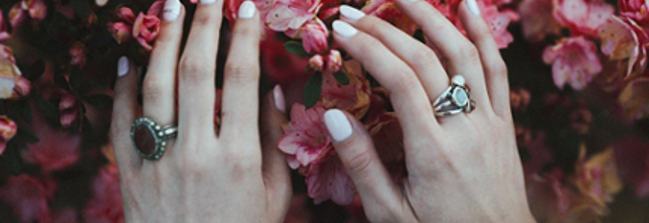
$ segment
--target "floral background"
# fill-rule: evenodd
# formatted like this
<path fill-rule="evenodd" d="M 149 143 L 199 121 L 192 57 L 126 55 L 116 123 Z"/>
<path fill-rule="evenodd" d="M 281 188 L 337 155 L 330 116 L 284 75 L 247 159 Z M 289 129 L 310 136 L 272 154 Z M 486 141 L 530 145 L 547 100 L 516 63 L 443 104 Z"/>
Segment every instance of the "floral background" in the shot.
<path fill-rule="evenodd" d="M 649 222 L 649 74 L 647 70 L 647 50 L 649 46 L 649 0 L 477 0 L 482 16 L 488 24 L 508 66 L 511 89 L 511 102 L 520 154 L 523 163 L 530 207 L 538 222 Z M 108 137 L 117 59 L 124 54 L 137 63 L 143 74 L 160 27 L 159 15 L 164 1 L 82 0 L 1 0 L 0 5 L 0 140 L 0 222 L 124 222 L 117 167 Z M 337 18 L 339 5 L 347 4 L 388 21 L 420 41 L 427 42 L 418 27 L 398 10 L 391 0 L 255 0 L 266 29 L 262 43 L 262 95 L 278 83 L 284 90 L 290 110 L 278 148 L 287 154 L 287 163 L 293 170 L 294 199 L 286 222 L 365 222 L 362 206 L 353 184 L 339 160 L 321 121 L 324 110 L 331 108 L 343 109 L 355 115 L 373 136 L 381 158 L 397 183 L 408 174 L 404 167 L 402 133 L 386 92 L 361 66 L 333 44 L 330 35 L 331 22 Z M 460 0 L 425 0 L 440 10 L 460 30 L 464 30 L 456 13 Z M 222 49 L 228 49 L 230 24 L 242 0 L 225 0 Z M 191 19 L 195 1 L 184 2 Z M 217 63 L 223 65 L 227 50 L 221 50 Z M 215 120 L 218 126 L 220 102 L 217 98 Z M 223 83 L 217 77 L 217 89 Z"/>

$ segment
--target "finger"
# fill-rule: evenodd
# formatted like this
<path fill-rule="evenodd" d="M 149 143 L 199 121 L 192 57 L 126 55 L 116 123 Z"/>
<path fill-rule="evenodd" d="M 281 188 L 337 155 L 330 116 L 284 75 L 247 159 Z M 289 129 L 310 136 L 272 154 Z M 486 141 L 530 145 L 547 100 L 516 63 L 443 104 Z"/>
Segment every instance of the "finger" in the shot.
<path fill-rule="evenodd" d="M 223 100 L 221 117 L 223 122 L 221 129 L 221 136 L 227 138 L 234 138 L 241 136 L 251 140 L 254 137 L 258 137 L 258 113 L 259 65 L 259 52 L 260 30 L 259 15 L 253 2 L 249 1 L 245 1 L 240 5 L 238 13 L 238 18 L 235 23 L 232 33 L 232 40 L 229 54 L 225 66 L 223 88 Z"/>
<path fill-rule="evenodd" d="M 167 0 L 164 7 L 163 16 L 163 21 L 161 25 L 161 30 L 155 44 L 154 50 L 152 51 L 147 73 L 145 76 L 142 88 L 143 106 L 143 115 L 157 121 L 160 125 L 165 126 L 175 123 L 175 95 L 176 69 L 182 36 L 184 14 L 184 10 L 179 0 Z"/>
<path fill-rule="evenodd" d="M 365 211 L 372 222 L 383 222 L 388 219 L 396 220 L 401 219 L 405 212 L 402 205 L 403 197 L 397 186 L 392 180 L 385 167 L 381 162 L 373 144 L 373 141 L 363 125 L 351 115 L 343 112 L 337 109 L 332 109 L 327 111 L 324 115 L 325 124 L 334 142 L 334 147 L 345 167 L 348 173 L 352 179 L 363 202 Z"/>
<path fill-rule="evenodd" d="M 478 6 L 475 0 L 465 0 L 459 9 L 459 13 L 460 19 L 467 32 L 468 36 L 477 48 L 482 62 L 483 68 L 485 72 L 486 86 L 493 109 L 496 114 L 501 117 L 506 117 L 510 116 L 509 86 L 507 76 L 507 68 L 501 56 L 497 45 L 487 24 L 481 16 Z"/>
<path fill-rule="evenodd" d="M 118 77 L 116 81 L 114 92 L 114 99 L 111 129 L 111 138 L 113 145 L 116 158 L 121 171 L 130 172 L 138 169 L 142 163 L 142 159 L 135 153 L 130 136 L 131 126 L 137 117 L 138 109 L 137 97 L 138 93 L 137 72 L 133 64 L 123 55 L 118 62 Z"/>
<path fill-rule="evenodd" d="M 207 134 L 214 134 L 214 129 L 213 124 L 214 120 L 215 80 L 216 64 L 219 38 L 219 32 L 222 20 L 222 0 L 201 0 L 196 9 L 191 28 L 184 51 L 179 63 L 178 73 L 178 105 L 179 109 L 178 114 L 179 138 L 194 137 Z"/>
<path fill-rule="evenodd" d="M 412 138 L 426 138 L 438 135 L 442 135 L 440 128 L 434 116 L 430 102 L 421 84 L 414 73 L 409 66 L 393 54 L 381 43 L 376 39 L 362 32 L 360 32 L 353 27 L 342 21 L 335 21 L 333 25 L 335 41 L 354 58 L 363 64 L 363 65 L 380 83 L 384 87 L 390 92 L 390 97 L 397 115 L 401 123 L 405 136 L 409 136 Z M 434 150 L 423 149 L 425 148 L 415 146 L 407 148 L 406 155 L 415 157 Z"/>
<path fill-rule="evenodd" d="M 342 20 L 347 22 L 362 31 L 378 39 L 391 51 L 409 65 L 414 70 L 426 91 L 429 98 L 434 100 L 437 97 L 448 87 L 449 79 L 440 61 L 435 53 L 424 44 L 417 40 L 385 21 L 373 16 L 367 16 L 362 12 L 352 7 L 344 5 L 340 7 L 340 12 Z"/>
<path fill-rule="evenodd" d="M 452 76 L 457 75 L 462 75 L 466 78 L 467 85 L 475 93 L 471 94 L 479 105 L 482 101 L 486 104 L 489 100 L 486 92 L 484 76 L 479 55 L 476 48 L 451 22 L 427 1 L 409 0 L 397 0 L 397 5 L 402 11 L 412 19 L 414 23 L 421 27 L 424 33 L 443 57 L 447 65 L 448 74 Z M 477 107 L 475 112 L 481 110 L 482 105 Z"/>
<path fill-rule="evenodd" d="M 282 124 L 287 121 L 285 113 L 286 110 L 284 96 L 281 87 L 277 85 L 272 92 L 267 94 L 263 103 L 261 113 L 260 128 L 262 147 L 262 169 L 264 180 L 268 194 L 268 200 L 285 205 L 270 206 L 278 213 L 286 213 L 290 204 L 290 199 L 292 195 L 292 190 L 290 176 L 290 169 L 286 162 L 286 155 L 277 148 L 279 140 L 283 134 L 282 128 Z"/>

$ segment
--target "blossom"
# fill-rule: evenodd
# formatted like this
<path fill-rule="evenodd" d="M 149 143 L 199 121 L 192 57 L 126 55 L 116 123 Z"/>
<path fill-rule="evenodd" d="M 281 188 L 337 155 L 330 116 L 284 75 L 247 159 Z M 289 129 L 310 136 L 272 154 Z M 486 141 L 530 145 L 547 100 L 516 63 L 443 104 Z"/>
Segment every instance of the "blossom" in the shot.
<path fill-rule="evenodd" d="M 14 89 L 14 93 L 12 97 L 12 98 L 16 97 L 27 96 L 31 91 L 31 82 L 27 79 L 23 77 L 17 77 L 19 78 L 15 79 Z"/>
<path fill-rule="evenodd" d="M 131 30 L 132 32 L 132 27 L 129 25 L 123 22 L 118 22 L 114 23 L 108 23 L 108 29 L 111 34 L 115 40 L 119 43 L 125 42 L 131 39 L 132 37 Z"/>
<path fill-rule="evenodd" d="M 330 73 L 335 73 L 340 71 L 342 66 L 342 57 L 339 51 L 334 49 L 331 49 L 327 57 L 327 64 L 326 71 Z"/>
<path fill-rule="evenodd" d="M 14 29 L 18 28 L 28 17 L 31 18 L 32 23 L 37 24 L 45 18 L 47 14 L 47 4 L 42 0 L 23 0 L 14 4 L 9 13 L 9 19 L 11 24 Z"/>
<path fill-rule="evenodd" d="M 0 117 L 0 155 L 3 153 L 6 148 L 6 144 L 14 137 L 17 131 L 17 126 L 15 122 L 4 115 L 3 115 L 1 116 Z"/>
<path fill-rule="evenodd" d="M 562 26 L 553 18 L 554 4 L 555 0 L 523 0 L 519 6 L 519 12 L 521 16 L 521 21 L 523 33 L 527 39 L 533 42 L 540 41 L 547 35 L 560 35 Z"/>
<path fill-rule="evenodd" d="M 68 133 L 59 129 L 54 129 L 47 124 L 40 113 L 35 113 L 32 123 L 32 126 L 35 134 L 40 140 L 36 143 L 32 144 L 28 144 L 28 148 L 21 151 L 23 159 L 27 162 L 39 165 L 46 173 L 66 168 L 77 162 L 81 155 L 81 152 L 79 148 L 81 143 L 81 135 Z"/>
<path fill-rule="evenodd" d="M 588 198 L 592 199 L 593 203 L 592 208 L 600 215 L 608 214 L 608 210 L 606 203 L 611 202 L 613 199 L 612 195 L 618 193 L 623 188 L 617 172 L 613 148 L 609 149 L 594 155 L 587 160 L 585 157 L 585 148 L 582 147 L 579 161 L 577 162 L 576 171 L 576 175 L 570 179 L 580 193 Z"/>
<path fill-rule="evenodd" d="M 321 55 L 317 54 L 313 56 L 309 59 L 309 61 L 308 68 L 314 71 L 322 71 L 324 66 L 324 57 Z"/>
<path fill-rule="evenodd" d="M 71 57 L 71 59 L 70 64 L 74 66 L 82 66 L 85 62 L 85 50 L 83 49 L 83 45 L 80 43 L 76 43 L 78 44 L 74 44 L 69 50 L 69 53 Z"/>
<path fill-rule="evenodd" d="M 308 189 L 308 193 L 309 197 L 313 198 L 315 203 L 318 204 L 329 199 L 340 205 L 346 205 L 350 203 L 356 193 L 356 189 L 343 164 L 337 156 L 335 156 L 320 162 L 313 163 L 306 167 L 301 168 L 300 170 L 306 177 L 306 182 Z"/>
<path fill-rule="evenodd" d="M 649 78 L 645 77 L 640 77 L 642 78 L 637 78 L 629 82 L 622 90 L 618 97 L 618 101 L 626 114 L 629 118 L 637 120 L 649 116 Z"/>
<path fill-rule="evenodd" d="M 323 81 L 320 99 L 320 102 L 322 106 L 328 109 L 335 108 L 347 111 L 359 119 L 367 113 L 370 105 L 370 87 L 368 80 L 349 71 L 343 73 L 350 82 L 346 85 L 341 85 L 332 73 L 323 73 Z"/>
<path fill-rule="evenodd" d="M 130 8 L 126 7 L 120 7 L 116 12 L 115 14 L 117 18 L 129 24 L 133 24 L 135 21 L 135 16 L 133 12 Z"/>
<path fill-rule="evenodd" d="M 282 151 L 287 154 L 287 161 L 291 168 L 295 169 L 300 166 L 306 166 L 315 162 L 319 162 L 327 157 L 328 153 L 333 150 L 333 146 L 325 125 L 323 121 L 325 109 L 319 106 L 315 106 L 308 109 L 302 104 L 294 104 L 291 109 L 290 116 L 291 120 L 289 124 L 283 127 L 284 134 L 280 139 L 278 143 L 278 148 Z"/>
<path fill-rule="evenodd" d="M 649 23 L 649 6 L 646 0 L 618 0 L 618 7 L 621 15 L 627 17 L 631 18 L 637 21 L 645 24 Z"/>
<path fill-rule="evenodd" d="M 604 0 L 555 0 L 555 5 L 553 14 L 556 20 L 561 24 L 569 27 L 577 34 L 583 34 L 592 37 L 597 37 L 597 31 L 602 24 L 604 24 L 609 17 L 613 16 L 614 11 L 614 7 L 604 2 Z"/>
<path fill-rule="evenodd" d="M 151 44 L 157 37 L 159 33 L 160 29 L 160 19 L 155 15 L 151 15 L 140 13 L 137 17 L 133 25 L 132 35 L 140 44 L 142 46 L 147 50 L 151 51 L 153 48 Z"/>
<path fill-rule="evenodd" d="M 7 30 L 7 26 L 5 22 L 4 17 L 2 13 L 0 13 L 0 41 L 5 40 L 11 37 Z"/>
<path fill-rule="evenodd" d="M 552 70 L 554 82 L 557 87 L 562 88 L 567 82 L 575 89 L 579 90 L 585 87 L 590 82 L 594 75 L 598 74 L 602 70 L 602 66 L 597 55 L 597 47 L 591 42 L 581 36 L 563 39 L 556 45 L 547 47 L 543 54 L 543 59 L 545 63 L 552 64 Z"/>
<path fill-rule="evenodd" d="M 45 181 L 35 177 L 24 174 L 21 175 L 9 177 L 7 184 L 0 189 L 0 199 L 9 204 L 13 211 L 21 222 L 50 222 L 51 218 L 51 211 L 47 205 L 47 201 L 52 198 L 54 190 L 56 187 L 55 182 L 51 181 Z"/>
<path fill-rule="evenodd" d="M 14 89 L 16 85 L 16 80 L 20 78 L 21 72 L 15 64 L 15 59 L 13 55 L 13 52 L 10 48 L 0 44 L 0 99 L 5 99 L 14 96 Z"/>
<path fill-rule="evenodd" d="M 62 97 L 60 102 L 59 105 L 60 119 L 61 125 L 65 128 L 69 127 L 77 118 L 79 116 L 79 112 L 77 106 L 77 100 L 75 96 L 71 94 L 65 93 Z"/>
<path fill-rule="evenodd" d="M 609 60 L 623 62 L 620 70 L 624 71 L 623 76 L 628 77 L 633 74 L 640 74 L 644 72 L 647 62 L 647 48 L 649 45 L 649 37 L 644 28 L 639 26 L 635 21 L 627 18 L 612 16 L 600 27 L 598 34 L 602 42 L 600 47 L 603 54 L 609 56 Z"/>
<path fill-rule="evenodd" d="M 483 18 L 487 24 L 496 43 L 499 49 L 502 49 L 507 47 L 509 43 L 513 42 L 513 36 L 508 32 L 507 28 L 511 22 L 519 20 L 518 14 L 511 10 L 499 10 L 497 6 L 493 5 L 489 5 L 484 1 L 479 1 L 478 4 L 480 8 L 481 14 Z M 456 23 L 456 26 L 460 26 L 461 23 Z M 460 31 L 464 31 L 464 28 L 460 28 L 459 27 Z"/>
<path fill-rule="evenodd" d="M 298 29 L 308 21 L 315 18 L 322 4 L 319 0 L 277 0 L 276 2 L 268 12 L 265 18 L 265 20 L 269 28 L 276 31 L 285 31 L 289 29 Z"/>
<path fill-rule="evenodd" d="M 304 49 L 308 53 L 325 53 L 329 48 L 328 44 L 329 32 L 327 28 L 324 23 L 317 18 L 308 22 L 303 25 L 301 35 Z"/>
<path fill-rule="evenodd" d="M 92 183 L 91 188 L 92 196 L 83 210 L 83 217 L 86 222 L 124 222 L 124 213 L 121 193 L 120 190 L 120 181 L 118 168 L 116 164 L 112 163 L 100 169 L 99 173 Z"/>

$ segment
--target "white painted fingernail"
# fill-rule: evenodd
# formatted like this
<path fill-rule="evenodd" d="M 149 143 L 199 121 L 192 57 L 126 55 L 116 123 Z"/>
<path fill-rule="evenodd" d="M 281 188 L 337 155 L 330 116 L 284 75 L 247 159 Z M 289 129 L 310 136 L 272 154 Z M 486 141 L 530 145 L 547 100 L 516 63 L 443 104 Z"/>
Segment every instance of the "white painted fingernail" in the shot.
<path fill-rule="evenodd" d="M 333 22 L 333 25 L 332 25 L 335 32 L 345 37 L 350 37 L 356 35 L 358 32 L 358 30 L 352 26 L 342 21 L 338 20 L 337 20 Z"/>
<path fill-rule="evenodd" d="M 478 15 L 480 15 L 480 10 L 476 1 L 477 0 L 466 0 L 466 3 L 467 7 L 471 13 L 477 16 Z"/>
<path fill-rule="evenodd" d="M 402 2 L 411 3 L 416 1 L 418 0 L 401 0 Z"/>
<path fill-rule="evenodd" d="M 126 56 L 123 56 L 119 59 L 118 64 L 118 77 L 121 77 L 127 74 L 129 70 L 129 62 Z"/>
<path fill-rule="evenodd" d="M 273 90 L 273 95 L 276 108 L 282 112 L 286 112 L 284 95 L 280 85 L 276 85 L 274 89 Z"/>
<path fill-rule="evenodd" d="M 337 109 L 331 109 L 324 113 L 325 124 L 330 134 L 336 142 L 341 142 L 346 140 L 353 134 L 352 127 L 346 115 L 341 111 Z"/>
<path fill-rule="evenodd" d="M 210 4 L 215 2 L 217 0 L 200 0 L 199 3 L 202 4 Z"/>
<path fill-rule="evenodd" d="M 365 16 L 366 14 L 361 11 L 357 9 L 346 5 L 342 5 L 339 10 L 340 10 L 341 15 L 351 20 L 357 20 Z"/>
<path fill-rule="evenodd" d="M 244 1 L 240 6 L 238 12 L 238 18 L 244 19 L 248 18 L 252 18 L 254 16 L 256 9 L 256 8 L 255 4 L 251 1 Z"/>
<path fill-rule="evenodd" d="M 167 0 L 164 7 L 163 12 L 163 19 L 166 21 L 175 21 L 178 17 L 180 13 L 180 10 L 181 4 L 179 0 Z"/>

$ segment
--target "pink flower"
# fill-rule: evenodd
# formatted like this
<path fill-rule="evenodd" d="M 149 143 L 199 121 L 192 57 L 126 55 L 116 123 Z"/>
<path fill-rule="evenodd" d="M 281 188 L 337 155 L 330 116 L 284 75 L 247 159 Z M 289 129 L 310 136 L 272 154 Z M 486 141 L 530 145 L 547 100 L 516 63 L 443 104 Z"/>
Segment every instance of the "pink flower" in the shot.
<path fill-rule="evenodd" d="M 140 13 L 137 17 L 134 23 L 132 33 L 134 38 L 147 50 L 151 51 L 154 48 L 150 45 L 156 38 L 159 33 L 160 29 L 160 21 L 158 17 L 154 15 L 147 15 Z"/>
<path fill-rule="evenodd" d="M 6 40 L 6 39 L 10 38 L 10 35 L 7 30 L 7 26 L 5 22 L 4 17 L 2 13 L 0 13 L 0 41 Z"/>
<path fill-rule="evenodd" d="M 80 43 L 76 43 L 78 44 L 74 44 L 69 50 L 69 53 L 71 57 L 71 59 L 70 64 L 74 66 L 82 66 L 85 62 L 85 50 L 83 49 L 83 45 Z"/>
<path fill-rule="evenodd" d="M 300 166 L 306 166 L 315 162 L 320 162 L 327 157 L 328 153 L 333 150 L 333 146 L 325 125 L 324 124 L 323 116 L 325 112 L 324 108 L 317 106 L 307 109 L 303 104 L 293 104 L 290 114 L 291 122 L 283 127 L 284 133 L 278 144 L 278 148 L 287 154 L 287 162 L 294 170 Z"/>
<path fill-rule="evenodd" d="M 609 17 L 613 16 L 615 10 L 613 6 L 609 5 L 602 0 L 555 0 L 554 15 L 555 19 L 562 25 L 570 27 L 575 34 L 583 34 L 592 37 L 597 37 L 597 31 L 602 24 L 604 24 Z"/>
<path fill-rule="evenodd" d="M 18 28 L 24 21 L 28 16 L 28 14 L 22 7 L 22 2 L 18 2 L 13 5 L 8 14 L 8 17 L 11 25 L 14 30 Z"/>
<path fill-rule="evenodd" d="M 646 24 L 649 23 L 649 3 L 645 0 L 619 0 L 618 5 L 621 15 L 627 17 L 634 19 L 639 22 Z"/>
<path fill-rule="evenodd" d="M 622 189 L 622 184 L 618 175 L 616 165 L 613 149 L 609 149 L 594 155 L 587 159 L 585 156 L 586 152 L 585 148 L 582 148 L 580 157 L 576 167 L 576 174 L 570 179 L 580 193 L 581 194 L 593 200 L 593 205 L 590 206 L 600 214 L 604 214 L 608 212 L 608 209 L 606 203 L 613 201 L 613 195 L 621 191 Z"/>
<path fill-rule="evenodd" d="M 308 60 L 306 59 L 290 53 L 284 49 L 284 42 L 286 41 L 278 38 L 276 33 L 270 29 L 266 29 L 266 39 L 262 40 L 260 48 L 261 58 L 261 62 L 264 73 L 269 76 L 272 81 L 282 84 L 283 90 L 289 90 L 284 87 L 297 80 L 302 79 L 304 83 L 308 77 L 309 77 L 305 71 L 305 69 L 308 65 Z M 303 83 L 295 84 L 291 84 L 291 86 L 304 85 Z"/>
<path fill-rule="evenodd" d="M 488 1 L 478 1 L 481 10 L 481 14 L 483 18 L 488 25 L 491 31 L 491 33 L 499 49 L 502 49 L 507 47 L 509 43 L 513 42 L 513 36 L 509 33 L 507 29 L 510 23 L 518 20 L 519 18 L 518 14 L 511 10 L 499 10 L 497 6 L 493 5 L 488 5 L 486 2 Z M 463 31 L 464 27 L 459 30 Z M 458 27 L 460 23 L 456 23 Z"/>
<path fill-rule="evenodd" d="M 121 222 L 125 222 L 124 217 L 122 198 L 120 190 L 120 181 L 118 168 L 116 164 L 109 164 L 101 169 L 98 175 L 94 180 L 91 187 L 92 196 L 83 211 L 83 217 L 86 222 L 99 222 L 104 223 Z"/>
<path fill-rule="evenodd" d="M 552 64 L 553 72 L 553 78 L 556 86 L 562 88 L 567 83 L 571 85 L 574 89 L 579 90 L 585 87 L 590 82 L 594 75 L 598 74 L 602 69 L 597 53 L 597 47 L 591 42 L 581 36 L 579 37 L 573 37 L 560 40 L 557 45 L 547 47 L 543 54 L 544 63 Z"/>
<path fill-rule="evenodd" d="M 314 199 L 315 204 L 321 203 L 329 199 L 340 205 L 345 205 L 350 204 L 356 193 L 356 189 L 343 164 L 337 156 L 330 157 L 323 161 L 314 163 L 306 167 L 301 168 L 300 170 L 306 177 L 307 188 L 309 197 Z"/>
<path fill-rule="evenodd" d="M 555 0 L 523 0 L 519 6 L 519 12 L 521 16 L 521 20 L 523 31 L 523 33 L 527 39 L 534 42 L 543 40 L 546 35 L 561 35 L 561 25 L 553 18 L 554 4 Z"/>
<path fill-rule="evenodd" d="M 115 14 L 118 19 L 129 24 L 133 24 L 135 21 L 135 16 L 133 12 L 130 8 L 126 7 L 120 7 L 116 12 Z"/>
<path fill-rule="evenodd" d="M 53 193 L 56 186 L 54 181 L 46 181 L 24 174 L 21 175 L 9 177 L 7 184 L 4 187 L 0 188 L 0 199 L 4 202 L 8 203 L 21 222 L 50 222 L 51 218 L 51 212 L 48 206 L 48 200 L 52 198 Z"/>
<path fill-rule="evenodd" d="M 342 66 L 342 57 L 339 51 L 337 50 L 331 49 L 327 58 L 327 66 L 326 71 L 330 73 L 336 73 L 340 71 Z"/>
<path fill-rule="evenodd" d="M 324 58 L 322 55 L 316 54 L 309 59 L 309 63 L 308 68 L 314 71 L 322 71 L 324 66 Z"/>
<path fill-rule="evenodd" d="M 245 1 L 243 0 L 228 0 L 224 2 L 224 6 L 223 13 L 226 18 L 232 23 L 237 17 L 238 10 L 240 5 Z M 258 10 L 260 14 L 260 19 L 265 20 L 269 11 L 275 4 L 276 0 L 252 0 Z M 195 4 L 197 0 L 192 0 Z"/>
<path fill-rule="evenodd" d="M 14 137 L 17 131 L 17 126 L 15 122 L 7 117 L 7 116 L 2 115 L 1 117 L 0 115 L 0 155 L 3 155 L 2 154 L 6 148 L 6 144 Z"/>
<path fill-rule="evenodd" d="M 27 149 L 22 150 L 22 154 L 23 158 L 26 162 L 39 165 L 45 173 L 63 169 L 77 162 L 81 155 L 81 152 L 79 148 L 81 141 L 81 136 L 77 134 L 71 134 L 59 129 L 54 129 L 45 122 L 41 114 L 35 113 L 32 123 L 32 127 L 36 136 L 40 139 L 39 142 L 33 144 L 29 144 Z"/>
<path fill-rule="evenodd" d="M 633 74 L 641 74 L 644 72 L 647 62 L 647 46 L 649 46 L 649 36 L 644 28 L 631 19 L 628 18 L 612 16 L 600 27 L 598 34 L 602 42 L 600 47 L 603 54 L 609 56 L 609 60 L 617 60 L 626 63 L 622 63 L 619 69 L 624 71 L 622 76 L 627 77 Z"/>
<path fill-rule="evenodd" d="M 125 42 L 131 39 L 132 35 L 131 33 L 132 29 L 132 27 L 122 22 L 117 22 L 115 23 L 108 23 L 108 29 L 111 34 L 115 40 L 119 43 Z"/>
<path fill-rule="evenodd" d="M 70 94 L 65 93 L 62 97 L 60 102 L 59 105 L 60 119 L 62 127 L 66 128 L 70 126 L 77 118 L 79 114 L 77 106 L 77 100 L 75 96 Z"/>
<path fill-rule="evenodd" d="M 31 18 L 32 18 L 32 22 L 37 23 L 41 21 L 46 17 L 47 13 L 47 6 L 44 0 L 23 0 L 23 9 L 28 11 Z"/>
<path fill-rule="evenodd" d="M 349 81 L 349 84 L 345 85 L 340 84 L 333 74 L 328 72 L 323 74 L 323 82 L 320 100 L 321 105 L 325 108 L 329 109 L 334 108 L 344 110 L 352 114 L 359 119 L 363 117 L 369 109 L 370 103 L 370 93 L 369 82 L 364 78 L 350 72 L 343 73 Z"/>
<path fill-rule="evenodd" d="M 14 90 L 14 96 L 11 97 L 18 97 L 27 96 L 31 91 L 31 85 L 30 81 L 25 78 L 21 76 L 22 77 L 18 77 L 15 81 Z"/>
<path fill-rule="evenodd" d="M 21 78 L 21 72 L 15 64 L 15 59 L 13 55 L 13 52 L 10 48 L 0 44 L 0 99 L 5 99 L 15 97 L 14 90 L 16 86 L 16 81 Z"/>
<path fill-rule="evenodd" d="M 276 31 L 285 31 L 288 29 L 298 29 L 306 22 L 315 18 L 322 4 L 319 0 L 277 0 L 277 1 L 268 12 L 265 18 L 267 25 L 272 29 Z"/>
<path fill-rule="evenodd" d="M 161 16 L 161 12 L 163 11 L 166 0 L 158 0 L 160 1 L 155 1 L 149 8 L 147 11 L 147 15 L 150 15 L 158 17 Z"/>
<path fill-rule="evenodd" d="M 307 53 L 325 53 L 329 49 L 328 40 L 329 36 L 329 32 L 327 28 L 324 23 L 317 18 L 308 22 L 303 25 L 301 35 L 303 43 L 304 48 Z"/>

